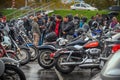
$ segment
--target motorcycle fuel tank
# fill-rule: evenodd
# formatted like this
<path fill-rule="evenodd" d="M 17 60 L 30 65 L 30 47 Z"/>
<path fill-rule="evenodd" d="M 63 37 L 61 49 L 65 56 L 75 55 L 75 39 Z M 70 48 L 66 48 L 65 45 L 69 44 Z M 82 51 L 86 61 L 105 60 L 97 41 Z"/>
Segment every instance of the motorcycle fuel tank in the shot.
<path fill-rule="evenodd" d="M 87 43 L 82 47 L 87 48 L 94 48 L 99 46 L 99 42 L 97 41 L 91 41 Z"/>

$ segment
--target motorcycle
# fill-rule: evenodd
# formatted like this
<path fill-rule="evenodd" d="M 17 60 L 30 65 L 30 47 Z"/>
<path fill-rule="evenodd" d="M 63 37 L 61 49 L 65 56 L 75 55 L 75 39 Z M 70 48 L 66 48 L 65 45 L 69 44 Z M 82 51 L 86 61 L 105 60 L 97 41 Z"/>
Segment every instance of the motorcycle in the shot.
<path fill-rule="evenodd" d="M 83 45 L 92 39 L 91 37 L 87 36 L 85 31 L 82 29 L 77 30 L 79 31 L 79 34 L 77 33 L 78 34 L 76 35 L 80 35 L 71 41 L 65 40 L 67 39 L 60 38 L 53 42 L 49 42 L 49 41 L 43 44 L 42 46 L 38 47 L 39 51 L 38 60 L 39 65 L 44 68 L 47 69 L 52 68 L 54 65 L 54 61 L 53 57 L 55 54 L 53 53 L 60 49 L 68 46 L 80 45 L 84 46 Z M 99 37 L 102 32 L 101 30 L 95 30 L 94 33 L 95 37 L 94 35 L 94 38 L 98 36 L 99 34 Z M 92 30 L 88 31 L 88 35 L 89 34 L 93 35 L 93 32 L 90 31 Z M 53 35 L 52 35 L 52 36 L 56 37 Z M 47 38 L 50 39 L 52 38 Z"/>
<path fill-rule="evenodd" d="M 84 41 L 81 39 L 79 38 L 81 37 L 77 38 L 79 37 L 76 38 L 72 41 L 68 43 L 68 40 L 62 38 L 58 38 L 56 41 L 52 42 L 47 42 L 42 45 L 43 46 L 38 47 L 39 51 L 38 58 L 38 62 L 40 66 L 46 69 L 52 68 L 54 65 L 54 60 L 50 58 L 52 52 L 53 53 L 57 51 L 57 50 L 63 47 L 72 45 L 76 45 L 77 44 L 82 45 L 88 42 L 88 40 Z"/>
<path fill-rule="evenodd" d="M 26 78 L 23 72 L 19 67 L 19 62 L 11 58 L 3 57 L 4 58 L 0 58 L 0 80 L 16 80 L 14 79 L 19 80 L 26 80 Z"/>
<path fill-rule="evenodd" d="M 38 50 L 36 46 L 32 43 L 23 31 L 20 31 L 19 36 L 20 39 L 21 37 L 22 41 L 18 44 L 26 46 L 30 51 L 31 57 L 30 61 L 35 61 L 38 55 Z"/>
<path fill-rule="evenodd" d="M 112 53 L 111 51 L 111 47 L 115 44 L 119 42 L 120 41 L 105 41 L 104 38 L 106 37 L 102 36 L 104 37 L 100 36 L 102 37 L 98 39 L 100 40 L 94 40 L 90 41 L 84 45 L 82 46 L 77 45 L 64 48 L 55 52 L 54 54 L 55 64 L 56 69 L 60 72 L 63 73 L 67 74 L 73 71 L 76 66 L 79 66 L 81 68 L 100 68 L 104 66 L 100 64 L 102 63 L 101 62 L 104 58 L 108 58 L 108 56 Z"/>
<path fill-rule="evenodd" d="M 4 41 L 4 38 L 3 31 L 0 31 L 0 58 L 5 57 L 9 57 L 15 59 L 17 59 L 16 53 L 15 52 L 11 50 L 7 50 L 5 49 L 8 45 L 8 43 L 6 47 L 6 42 L 2 42 Z M 9 42 L 9 41 L 8 40 L 8 42 Z"/>
<path fill-rule="evenodd" d="M 18 60 L 20 60 L 20 64 L 23 65 L 27 64 L 30 60 L 30 56 L 29 49 L 27 47 L 23 46 L 19 46 L 13 38 L 9 35 L 8 35 L 12 43 L 12 48 L 16 53 Z"/>
<path fill-rule="evenodd" d="M 8 51 L 7 53 L 11 54 L 14 53 L 15 54 L 16 60 L 19 60 L 20 61 L 21 65 L 24 65 L 27 64 L 30 61 L 30 54 L 29 54 L 29 51 L 28 48 L 24 46 L 18 46 L 18 44 L 16 43 L 16 41 L 14 40 L 15 37 L 14 38 L 9 34 L 9 32 L 5 30 L 2 31 L 3 34 L 6 34 L 10 41 L 6 42 L 6 43 L 4 42 L 3 45 L 5 45 L 7 50 L 8 49 L 8 50 L 5 51 Z M 8 46 L 9 44 L 12 43 L 12 45 L 10 45 L 11 47 L 8 48 Z M 13 52 L 12 50 L 14 50 Z M 12 49 L 12 50 L 9 49 Z M 9 42 L 11 42 L 9 43 Z M 4 44 L 5 43 L 5 44 Z M 14 52 L 15 51 L 15 52 Z M 16 52 L 16 53 L 15 53 Z"/>

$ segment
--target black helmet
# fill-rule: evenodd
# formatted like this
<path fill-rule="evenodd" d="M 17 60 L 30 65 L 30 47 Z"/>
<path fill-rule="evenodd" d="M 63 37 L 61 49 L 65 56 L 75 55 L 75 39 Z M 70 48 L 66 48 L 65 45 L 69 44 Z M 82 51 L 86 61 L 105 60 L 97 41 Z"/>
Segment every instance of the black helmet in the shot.
<path fill-rule="evenodd" d="M 57 36 L 55 32 L 52 32 L 48 33 L 45 37 L 45 41 L 48 42 L 53 42 L 57 40 Z"/>

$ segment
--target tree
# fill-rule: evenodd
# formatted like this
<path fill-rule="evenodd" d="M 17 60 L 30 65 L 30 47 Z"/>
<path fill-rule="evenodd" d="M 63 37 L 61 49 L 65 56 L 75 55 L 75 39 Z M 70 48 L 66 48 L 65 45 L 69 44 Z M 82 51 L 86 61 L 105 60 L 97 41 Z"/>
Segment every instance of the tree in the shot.
<path fill-rule="evenodd" d="M 90 4 L 98 8 L 99 9 L 106 9 L 112 5 L 116 4 L 115 3 L 115 1 L 113 0 L 85 0 L 85 2 Z"/>

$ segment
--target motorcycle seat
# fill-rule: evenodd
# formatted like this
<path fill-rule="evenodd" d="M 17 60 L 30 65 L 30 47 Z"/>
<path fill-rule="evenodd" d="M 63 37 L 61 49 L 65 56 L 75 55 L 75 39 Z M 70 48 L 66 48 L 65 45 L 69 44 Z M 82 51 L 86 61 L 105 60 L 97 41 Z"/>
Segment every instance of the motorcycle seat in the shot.
<path fill-rule="evenodd" d="M 89 41 L 90 40 L 84 41 L 80 39 L 75 41 L 74 41 L 67 44 L 66 46 L 70 46 L 79 45 L 83 45 Z"/>

